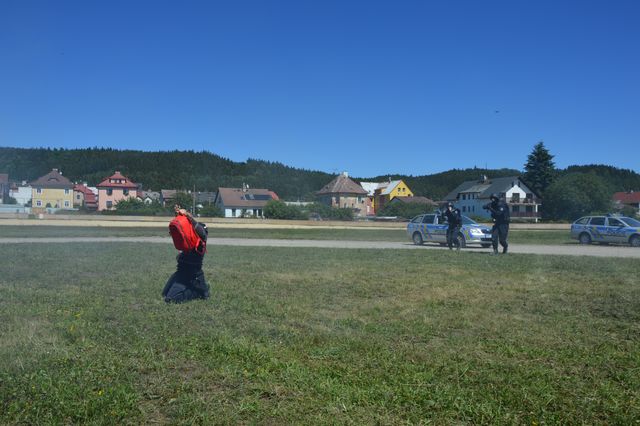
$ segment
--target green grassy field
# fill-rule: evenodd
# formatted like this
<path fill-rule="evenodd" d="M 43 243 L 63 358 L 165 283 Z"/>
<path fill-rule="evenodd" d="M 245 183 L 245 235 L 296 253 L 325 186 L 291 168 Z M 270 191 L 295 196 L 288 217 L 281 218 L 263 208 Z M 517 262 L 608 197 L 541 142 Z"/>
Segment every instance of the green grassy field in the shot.
<path fill-rule="evenodd" d="M 211 228 L 210 232 L 211 238 L 265 238 L 288 239 L 337 240 L 376 241 L 410 241 L 404 229 L 260 229 L 215 228 Z M 159 228 L 131 227 L 77 227 L 55 226 L 0 226 L 0 237 L 94 237 L 118 236 L 168 236 L 168 231 L 166 227 Z M 575 240 L 570 240 L 568 231 L 538 230 L 511 230 L 509 236 L 509 242 L 527 244 L 576 244 Z"/>
<path fill-rule="evenodd" d="M 205 272 L 214 290 L 212 300 L 165 306 L 159 294 L 174 265 L 171 246 L 104 243 L 100 244 L 42 244 L 0 245 L 2 260 L 0 278 L 0 423 L 189 424 L 300 424 L 496 423 L 501 424 L 630 424 L 640 418 L 640 291 L 637 260 L 512 255 L 494 258 L 483 253 L 436 251 L 365 250 L 214 247 L 207 256 Z"/>

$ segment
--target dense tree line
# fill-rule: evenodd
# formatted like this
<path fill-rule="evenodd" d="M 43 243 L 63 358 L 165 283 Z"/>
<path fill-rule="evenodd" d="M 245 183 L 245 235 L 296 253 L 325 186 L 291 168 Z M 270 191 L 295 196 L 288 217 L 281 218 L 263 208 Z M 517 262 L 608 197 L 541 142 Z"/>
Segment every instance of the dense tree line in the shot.
<path fill-rule="evenodd" d="M 71 181 L 85 181 L 94 186 L 117 169 L 136 182 L 142 183 L 145 189 L 193 189 L 194 185 L 198 191 L 215 191 L 219 187 L 239 187 L 244 183 L 252 187 L 269 188 L 286 200 L 314 200 L 314 193 L 334 178 L 333 174 L 289 167 L 280 163 L 251 159 L 245 162 L 235 162 L 209 152 L 182 151 L 150 152 L 104 148 L 76 149 L 61 149 L 39 148 L 33 149 L 11 148 L 0 148 L 0 173 L 9 173 L 11 180 L 33 180 L 47 173 L 53 168 L 59 168 Z M 492 178 L 522 174 L 516 169 L 493 169 L 469 168 L 451 170 L 430 175 L 417 176 L 393 174 L 373 177 L 353 178 L 357 181 L 381 181 L 403 179 L 415 194 L 439 200 L 463 181 L 477 179 L 482 175 Z M 610 192 L 640 189 L 640 173 L 603 165 L 582 166 L 571 166 L 564 170 L 557 170 L 556 180 L 568 174 L 587 173 L 597 175 Z"/>

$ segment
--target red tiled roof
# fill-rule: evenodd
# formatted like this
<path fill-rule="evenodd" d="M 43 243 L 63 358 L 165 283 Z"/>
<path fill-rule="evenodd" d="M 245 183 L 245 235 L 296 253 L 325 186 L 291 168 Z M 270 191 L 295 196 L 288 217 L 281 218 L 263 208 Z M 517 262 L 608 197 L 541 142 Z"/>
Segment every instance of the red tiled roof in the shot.
<path fill-rule="evenodd" d="M 631 204 L 640 203 L 640 191 L 632 192 L 620 192 L 614 193 L 613 198 L 614 201 L 618 201 L 623 204 Z"/>
<path fill-rule="evenodd" d="M 87 206 L 91 206 L 92 205 L 97 204 L 97 200 L 96 196 L 87 186 L 79 184 L 75 184 L 73 188 L 74 191 L 82 192 L 84 195 L 84 201 Z"/>
<path fill-rule="evenodd" d="M 73 188 L 73 183 L 68 179 L 61 174 L 57 169 L 53 169 L 52 171 L 45 175 L 32 182 L 31 185 L 35 188 L 67 189 Z"/>
<path fill-rule="evenodd" d="M 129 179 L 121 174 L 118 170 L 113 175 L 105 179 L 95 187 L 102 188 L 119 188 L 136 189 L 139 187 Z"/>

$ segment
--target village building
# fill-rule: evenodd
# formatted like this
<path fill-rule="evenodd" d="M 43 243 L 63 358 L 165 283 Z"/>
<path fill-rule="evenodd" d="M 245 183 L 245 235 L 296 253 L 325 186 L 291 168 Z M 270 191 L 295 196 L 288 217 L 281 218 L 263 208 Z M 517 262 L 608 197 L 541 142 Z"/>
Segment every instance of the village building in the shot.
<path fill-rule="evenodd" d="M 326 185 L 316 193 L 317 198 L 320 203 L 337 208 L 348 208 L 353 210 L 355 216 L 363 217 L 373 214 L 373 210 L 371 205 L 371 201 L 366 190 L 360 185 L 348 177 L 348 172 L 343 172 Z"/>
<path fill-rule="evenodd" d="M 73 209 L 73 183 L 63 175 L 58 169 L 54 168 L 51 172 L 39 178 L 31 183 L 32 193 L 32 208 L 34 213 L 42 213 L 49 209 Z"/>
<path fill-rule="evenodd" d="M 444 197 L 444 201 L 454 203 L 464 215 L 488 219 L 491 214 L 482 207 L 490 202 L 490 196 L 494 193 L 505 200 L 508 205 L 512 219 L 518 218 L 537 222 L 540 216 L 541 199 L 517 176 L 490 179 L 484 175 L 478 180 L 464 182 Z"/>
<path fill-rule="evenodd" d="M 375 214 L 385 208 L 383 207 L 396 197 L 410 197 L 415 196 L 403 180 L 392 180 L 390 179 L 386 182 L 361 182 L 360 185 L 366 190 L 371 201 L 371 206 Z"/>
<path fill-rule="evenodd" d="M 640 191 L 630 191 L 626 192 L 618 192 L 614 193 L 612 198 L 617 209 L 621 209 L 625 206 L 631 207 L 637 210 L 636 212 L 640 211 Z"/>
<path fill-rule="evenodd" d="M 138 185 L 133 182 L 118 171 L 115 171 L 115 173 L 102 181 L 96 186 L 98 190 L 98 211 L 109 210 L 115 209 L 117 202 L 130 198 L 136 198 Z"/>
<path fill-rule="evenodd" d="M 6 203 L 8 202 L 9 194 L 10 190 L 9 175 L 5 173 L 0 173 L 0 203 Z"/>
<path fill-rule="evenodd" d="M 137 193 L 137 198 L 144 203 L 148 205 L 153 203 L 156 202 L 160 203 L 161 197 L 161 193 L 157 191 L 153 191 L 149 190 L 148 191 L 140 190 Z"/>
<path fill-rule="evenodd" d="M 275 200 L 279 200 L 278 194 L 268 189 L 253 189 L 243 184 L 243 188 L 219 188 L 214 200 L 214 204 L 222 210 L 225 217 L 229 218 L 240 217 L 264 217 L 264 208 L 269 201 Z"/>
<path fill-rule="evenodd" d="M 167 189 L 161 189 L 160 194 L 160 201 L 164 208 L 165 207 L 171 207 L 175 204 L 176 196 L 178 192 L 177 190 Z"/>
<path fill-rule="evenodd" d="M 215 203 L 215 199 L 217 194 L 216 192 L 201 192 L 199 191 L 195 193 L 195 199 L 196 205 L 199 209 L 207 205 L 211 205 Z"/>
<path fill-rule="evenodd" d="M 32 200 L 32 188 L 26 181 L 23 181 L 19 184 L 15 183 L 11 184 L 9 195 L 11 198 L 15 199 L 17 204 L 23 206 L 30 205 Z"/>
<path fill-rule="evenodd" d="M 75 184 L 73 188 L 74 195 L 73 199 L 73 203 L 74 207 L 79 208 L 83 208 L 92 211 L 97 210 L 98 206 L 97 195 L 97 189 L 93 190 L 84 183 L 79 184 Z"/>

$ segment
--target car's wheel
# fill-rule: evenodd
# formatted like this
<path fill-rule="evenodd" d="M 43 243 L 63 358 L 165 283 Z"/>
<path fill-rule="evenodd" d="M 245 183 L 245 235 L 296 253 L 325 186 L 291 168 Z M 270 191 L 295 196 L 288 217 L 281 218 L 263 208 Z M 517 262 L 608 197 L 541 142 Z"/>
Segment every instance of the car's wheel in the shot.
<path fill-rule="evenodd" d="M 491 247 L 492 244 L 481 244 L 482 249 L 483 248 L 487 248 Z"/>
<path fill-rule="evenodd" d="M 458 236 L 458 238 L 460 245 L 461 248 L 466 248 L 466 241 L 464 236 L 462 235 L 464 234 L 459 233 Z"/>
<path fill-rule="evenodd" d="M 589 234 L 587 233 L 582 233 L 581 235 L 580 233 L 579 240 L 580 244 L 582 244 L 586 245 L 591 244 L 592 240 Z"/>
<path fill-rule="evenodd" d="M 633 235 L 629 240 L 629 244 L 633 247 L 640 247 L 640 236 L 638 235 Z"/>
<path fill-rule="evenodd" d="M 419 232 L 415 232 L 412 236 L 413 243 L 417 245 L 421 245 L 423 244 L 423 240 L 422 236 Z"/>

